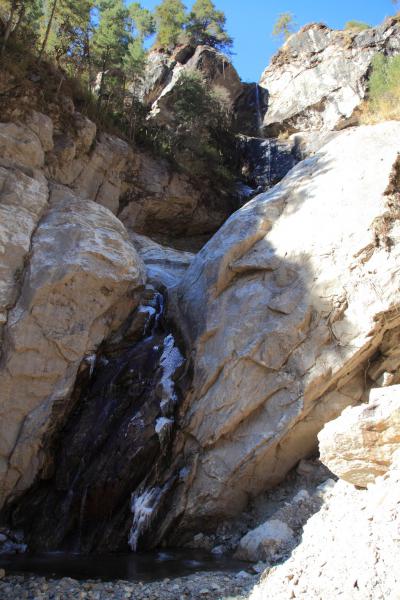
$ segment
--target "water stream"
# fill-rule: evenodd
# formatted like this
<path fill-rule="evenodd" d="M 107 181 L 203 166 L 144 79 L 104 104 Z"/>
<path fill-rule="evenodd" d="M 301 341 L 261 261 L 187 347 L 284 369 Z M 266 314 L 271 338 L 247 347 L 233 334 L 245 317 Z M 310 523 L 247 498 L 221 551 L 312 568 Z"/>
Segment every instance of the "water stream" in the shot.
<path fill-rule="evenodd" d="M 201 571 L 235 572 L 248 568 L 249 564 L 229 557 L 217 556 L 197 550 L 185 549 L 168 549 L 151 552 L 103 554 L 99 555 L 83 555 L 68 553 L 37 554 L 31 555 L 0 556 L 0 568 L 4 568 L 7 573 L 34 573 L 38 575 L 52 577 L 71 577 L 78 580 L 87 579 L 101 579 L 107 581 L 120 579 L 134 581 L 150 582 L 166 578 L 180 577 Z"/>

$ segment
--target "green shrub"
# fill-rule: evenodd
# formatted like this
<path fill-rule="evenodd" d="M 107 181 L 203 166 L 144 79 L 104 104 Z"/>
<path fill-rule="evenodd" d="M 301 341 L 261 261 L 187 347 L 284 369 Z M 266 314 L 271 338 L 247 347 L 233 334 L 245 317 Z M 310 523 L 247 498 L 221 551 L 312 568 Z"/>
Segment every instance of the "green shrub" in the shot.
<path fill-rule="evenodd" d="M 368 99 L 365 106 L 363 117 L 363 122 L 375 122 L 393 119 L 400 120 L 400 55 L 391 57 L 387 57 L 380 53 L 373 58 L 368 88 Z"/>
<path fill-rule="evenodd" d="M 169 149 L 170 157 L 182 168 L 195 176 L 207 179 L 216 184 L 225 186 L 234 180 L 232 161 L 234 143 L 234 137 L 231 131 L 231 117 L 229 104 L 226 98 L 212 90 L 199 72 L 183 72 L 174 88 L 172 102 L 175 125 L 169 129 Z"/>
<path fill-rule="evenodd" d="M 370 28 L 371 26 L 364 22 L 359 21 L 355 20 L 351 20 L 346 23 L 344 29 L 347 31 L 353 31 L 357 32 L 365 30 Z"/>

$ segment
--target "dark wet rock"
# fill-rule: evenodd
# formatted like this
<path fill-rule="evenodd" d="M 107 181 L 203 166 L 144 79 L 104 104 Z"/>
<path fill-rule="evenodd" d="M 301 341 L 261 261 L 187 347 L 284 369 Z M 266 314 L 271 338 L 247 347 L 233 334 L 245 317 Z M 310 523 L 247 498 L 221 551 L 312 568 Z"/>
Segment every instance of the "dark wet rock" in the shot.
<path fill-rule="evenodd" d="M 248 186 L 258 192 L 264 191 L 279 182 L 302 158 L 300 145 L 296 138 L 288 140 L 268 139 L 264 139 L 257 137 L 240 136 L 238 140 L 239 152 L 241 168 L 244 180 Z"/>
<path fill-rule="evenodd" d="M 141 534 L 147 527 L 173 483 L 173 479 L 164 481 L 158 486 L 158 479 L 168 465 L 169 445 L 174 424 L 174 415 L 178 401 L 178 392 L 175 388 L 175 381 L 181 373 L 184 360 L 164 322 L 164 297 L 152 288 L 147 288 L 142 303 L 120 330 L 101 349 L 98 354 L 87 358 L 86 364 L 81 370 L 74 393 L 75 405 L 63 428 L 49 444 L 52 448 L 48 455 L 54 456 L 54 462 L 47 465 L 39 481 L 10 510 L 9 516 L 12 524 L 24 530 L 30 549 L 42 551 L 60 549 L 75 551 L 127 550 L 129 538 L 134 550 L 139 542 Z"/>

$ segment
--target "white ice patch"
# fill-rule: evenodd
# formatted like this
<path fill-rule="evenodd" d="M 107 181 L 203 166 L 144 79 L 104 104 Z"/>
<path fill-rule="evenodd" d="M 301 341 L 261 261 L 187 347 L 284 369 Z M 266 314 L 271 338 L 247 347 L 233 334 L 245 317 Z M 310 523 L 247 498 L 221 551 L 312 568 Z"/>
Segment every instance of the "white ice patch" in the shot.
<path fill-rule="evenodd" d="M 92 355 L 87 356 L 86 355 L 85 360 L 90 367 L 89 372 L 89 377 L 91 377 L 93 373 L 96 363 L 96 358 L 97 360 L 96 354 L 92 354 Z"/>
<path fill-rule="evenodd" d="M 150 488 L 139 495 L 137 494 L 133 494 L 131 500 L 131 511 L 133 518 L 128 543 L 134 553 L 137 549 L 138 542 L 141 535 L 150 525 L 157 499 L 160 491 L 159 488 Z"/>
<path fill-rule="evenodd" d="M 154 315 L 156 314 L 156 310 L 153 307 L 149 306 L 140 305 L 138 308 L 138 312 L 143 314 L 147 314 L 149 317 Z"/>
<path fill-rule="evenodd" d="M 160 365 L 162 369 L 162 375 L 160 383 L 162 390 L 160 405 L 162 409 L 169 406 L 169 402 L 176 403 L 177 399 L 174 382 L 172 378 L 177 369 L 183 364 L 184 359 L 179 350 L 175 345 L 175 341 L 173 335 L 171 334 L 165 338 L 163 352 L 160 359 Z"/>
<path fill-rule="evenodd" d="M 161 417 L 156 420 L 155 426 L 155 430 L 158 435 L 161 447 L 163 447 L 168 440 L 169 440 L 174 422 L 174 420 L 169 418 Z"/>
<path fill-rule="evenodd" d="M 173 419 L 165 418 L 166 417 L 161 417 L 156 420 L 155 429 L 156 433 L 159 434 L 164 430 L 166 429 L 170 429 L 173 425 L 174 422 Z"/>

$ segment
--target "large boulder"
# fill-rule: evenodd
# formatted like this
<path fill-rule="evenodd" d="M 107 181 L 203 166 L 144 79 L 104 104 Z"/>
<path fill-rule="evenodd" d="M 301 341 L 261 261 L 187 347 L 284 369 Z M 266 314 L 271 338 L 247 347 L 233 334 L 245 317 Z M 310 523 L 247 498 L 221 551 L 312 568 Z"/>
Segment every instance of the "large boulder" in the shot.
<path fill-rule="evenodd" d="M 260 85 L 268 90 L 269 98 L 268 106 L 263 125 L 266 136 L 276 136 L 282 132 L 293 132 L 316 130 L 322 132 L 340 128 L 348 124 L 356 109 L 364 98 L 367 87 L 367 77 L 374 55 L 381 51 L 388 55 L 400 53 L 400 25 L 396 19 L 388 19 L 381 26 L 360 32 L 344 31 L 335 31 L 322 24 L 311 24 L 303 28 L 296 34 L 290 37 L 261 76 Z"/>
<path fill-rule="evenodd" d="M 328 423 L 318 436 L 321 459 L 330 470 L 342 479 L 360 487 L 366 487 L 375 480 L 377 476 L 386 474 L 391 464 L 393 455 L 400 447 L 400 385 L 381 388 L 375 388 L 371 390 L 369 403 L 354 407 L 345 409 L 337 419 Z"/>
<path fill-rule="evenodd" d="M 93 202 L 77 197 L 68 188 L 54 187 L 51 196 L 51 208 L 40 222 L 33 236 L 29 263 L 23 275 L 18 297 L 9 312 L 4 334 L 0 394 L 0 507 L 8 498 L 30 487 L 43 462 L 42 442 L 67 409 L 69 396 L 82 360 L 93 353 L 102 341 L 117 328 L 137 304 L 136 290 L 140 289 L 144 279 L 142 263 L 130 242 L 124 226 L 105 208 Z M 25 233 L 25 207 L 21 207 L 21 238 Z M 47 197 L 42 192 L 42 203 Z M 22 179 L 22 185 L 31 183 Z"/>
<path fill-rule="evenodd" d="M 392 122 L 342 131 L 313 157 L 300 162 L 272 191 L 262 194 L 234 214 L 195 258 L 174 294 L 175 316 L 182 328 L 193 363 L 193 381 L 181 412 L 180 425 L 183 435 L 176 445 L 176 455 L 187 461 L 187 477 L 179 483 L 170 519 L 179 516 L 180 526 L 171 537 L 178 540 L 184 530 L 213 527 L 219 518 L 237 514 L 255 494 L 278 483 L 295 463 L 316 448 L 317 434 L 326 422 L 338 416 L 346 406 L 358 403 L 368 391 L 367 367 L 372 367 L 388 334 L 400 326 L 400 296 L 397 273 L 400 256 L 398 215 L 391 195 L 397 188 L 400 124 Z"/>
<path fill-rule="evenodd" d="M 272 560 L 289 548 L 293 544 L 294 538 L 294 533 L 288 525 L 282 521 L 275 519 L 271 519 L 256 528 L 248 532 L 240 541 L 238 549 L 235 554 L 237 558 L 256 562 L 259 561 Z"/>

